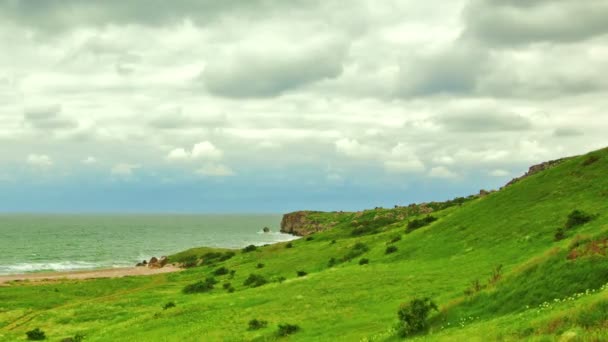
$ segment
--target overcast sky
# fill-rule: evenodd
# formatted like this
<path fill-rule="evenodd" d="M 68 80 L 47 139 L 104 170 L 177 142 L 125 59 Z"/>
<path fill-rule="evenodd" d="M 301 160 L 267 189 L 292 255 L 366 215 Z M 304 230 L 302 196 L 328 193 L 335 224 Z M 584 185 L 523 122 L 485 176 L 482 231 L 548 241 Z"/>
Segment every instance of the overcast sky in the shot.
<path fill-rule="evenodd" d="M 564 0 L 468 0 L 464 1 L 374 0 L 363 1 L 161 0 L 56 0 L 38 1 L 0 0 L 0 211 L 219 212 L 282 212 L 299 209 L 346 210 L 450 198 L 500 186 L 535 163 L 608 146 L 608 2 Z"/>

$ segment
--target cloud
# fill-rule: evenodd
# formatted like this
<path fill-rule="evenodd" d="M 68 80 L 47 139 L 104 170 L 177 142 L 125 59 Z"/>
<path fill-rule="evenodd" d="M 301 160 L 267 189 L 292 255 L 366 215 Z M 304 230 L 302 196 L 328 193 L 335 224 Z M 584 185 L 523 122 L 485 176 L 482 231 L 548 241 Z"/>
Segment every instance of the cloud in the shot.
<path fill-rule="evenodd" d="M 209 141 L 203 141 L 198 143 L 193 146 L 191 151 L 187 151 L 186 149 L 182 148 L 176 148 L 170 151 L 167 156 L 167 159 L 171 161 L 184 161 L 207 160 L 220 160 L 223 156 L 223 151 L 219 149 Z"/>
<path fill-rule="evenodd" d="M 218 177 L 232 176 L 235 174 L 233 170 L 227 166 L 222 164 L 207 164 L 202 167 L 195 172 L 203 176 Z"/>
<path fill-rule="evenodd" d="M 608 3 L 601 1 L 540 0 L 532 1 L 510 0 L 470 0 L 464 14 L 466 26 L 466 34 L 477 39 L 488 45 L 515 45 L 542 42 L 564 43 L 584 40 L 608 33 Z"/>
<path fill-rule="evenodd" d="M 24 111 L 24 119 L 28 124 L 37 129 L 45 130 L 66 129 L 73 128 L 77 126 L 76 122 L 74 121 L 60 116 L 61 110 L 61 106 L 57 104 L 52 105 L 48 105 L 28 107 Z"/>
<path fill-rule="evenodd" d="M 83 164 L 88 165 L 96 164 L 98 162 L 96 158 L 91 156 L 85 157 L 82 161 Z"/>
<path fill-rule="evenodd" d="M 556 137 L 575 137 L 584 135 L 584 132 L 578 129 L 574 128 L 565 127 L 561 127 L 554 130 L 553 135 Z"/>
<path fill-rule="evenodd" d="M 532 124 L 529 119 L 521 115 L 509 112 L 505 112 L 502 108 L 492 105 L 480 104 L 468 104 L 460 108 L 456 108 L 446 114 L 441 115 L 436 118 L 436 122 L 446 130 L 458 132 L 488 132 L 511 131 L 524 131 L 532 129 Z"/>
<path fill-rule="evenodd" d="M 432 168 L 429 173 L 429 176 L 433 178 L 451 179 L 458 178 L 458 174 L 455 173 L 450 170 L 446 167 L 442 166 L 438 166 Z"/>
<path fill-rule="evenodd" d="M 425 169 L 425 165 L 421 161 L 417 159 L 407 160 L 400 161 L 390 160 L 384 162 L 384 167 L 387 172 L 392 173 L 410 173 L 423 172 Z"/>
<path fill-rule="evenodd" d="M 362 144 L 357 140 L 353 139 L 344 138 L 335 142 L 336 151 L 347 156 L 355 158 L 368 158 L 373 157 L 378 155 L 378 151 L 370 146 Z"/>
<path fill-rule="evenodd" d="M 119 176 L 131 176 L 134 172 L 136 170 L 140 168 L 140 166 L 136 164 L 121 163 L 114 165 L 111 169 L 111 174 Z"/>
<path fill-rule="evenodd" d="M 26 160 L 29 165 L 40 168 L 47 168 L 52 166 L 53 162 L 52 158 L 47 155 L 41 154 L 31 154 L 29 155 L 28 155 Z"/>
<path fill-rule="evenodd" d="M 497 169 L 490 171 L 490 173 L 489 174 L 494 177 L 506 177 L 510 175 L 510 172 L 507 171 L 502 169 Z"/>
<path fill-rule="evenodd" d="M 339 41 L 330 39 L 318 41 L 293 43 L 292 41 L 275 42 L 278 46 L 256 47 L 250 51 L 239 50 L 226 58 L 211 60 L 200 76 L 200 80 L 211 93 L 218 96 L 233 98 L 259 98 L 274 97 L 309 84 L 323 80 L 336 78 L 341 75 L 346 49 L 345 44 Z"/>

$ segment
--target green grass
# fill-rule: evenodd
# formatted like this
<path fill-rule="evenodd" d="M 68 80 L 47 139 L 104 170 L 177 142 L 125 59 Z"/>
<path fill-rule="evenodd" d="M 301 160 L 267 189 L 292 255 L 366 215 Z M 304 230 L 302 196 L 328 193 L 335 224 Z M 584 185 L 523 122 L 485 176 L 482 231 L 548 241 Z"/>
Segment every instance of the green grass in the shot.
<path fill-rule="evenodd" d="M 171 256 L 172 263 L 196 260 L 199 265 L 178 273 L 152 276 L 36 284 L 16 283 L 0 288 L 0 341 L 25 341 L 27 331 L 40 327 L 51 342 L 84 333 L 86 341 L 259 341 L 279 340 L 300 341 L 399 341 L 395 330 L 399 305 L 419 297 L 431 297 L 440 311 L 431 315 L 429 334 L 413 337 L 422 340 L 457 341 L 517 340 L 548 341 L 570 338 L 587 341 L 608 339 L 608 262 L 605 245 L 608 234 L 608 149 L 587 155 L 569 159 L 559 165 L 482 198 L 471 197 L 446 203 L 371 210 L 360 213 L 311 213 L 314 222 L 334 227 L 307 239 L 294 240 L 290 249 L 283 243 L 262 247 L 250 252 L 234 250 L 230 258 L 221 258 L 229 249 L 196 248 Z M 565 226 L 574 209 L 594 216 L 592 220 L 566 230 L 565 240 L 555 241 L 555 230 Z M 183 294 L 183 288 L 213 276 L 219 283 L 204 293 Z M 429 206 L 438 220 L 406 234 L 409 221 L 426 217 Z M 256 287 L 243 285 L 251 274 L 261 275 L 268 283 Z M 294 333 L 284 337 L 279 336 L 279 326 L 288 324 L 300 327 Z M 268 322 L 264 327 L 249 330 L 249 322 L 254 319 Z M 478 291 L 464 295 L 475 280 L 479 285 Z M 395 246 L 396 251 L 386 254 L 387 246 Z M 162 308 L 170 301 L 176 305 L 166 310 Z M 369 264 L 359 265 L 361 258 L 369 259 Z M 222 287 L 229 282 L 234 292 Z M 296 271 L 307 272 L 299 278 Z M 495 270 L 502 265 L 498 277 Z"/>

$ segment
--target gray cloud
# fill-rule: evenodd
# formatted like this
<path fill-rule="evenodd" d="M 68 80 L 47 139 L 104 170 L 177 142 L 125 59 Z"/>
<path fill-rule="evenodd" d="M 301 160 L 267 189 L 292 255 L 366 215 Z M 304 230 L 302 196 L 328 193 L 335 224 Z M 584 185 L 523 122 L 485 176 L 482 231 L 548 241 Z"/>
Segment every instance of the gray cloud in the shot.
<path fill-rule="evenodd" d="M 554 130 L 553 135 L 556 137 L 575 137 L 585 135 L 582 131 L 575 128 L 562 127 Z"/>
<path fill-rule="evenodd" d="M 340 42 L 332 41 L 318 43 L 316 42 L 309 46 L 301 45 L 291 51 L 282 51 L 278 49 L 269 47 L 263 51 L 241 53 L 233 56 L 227 60 L 213 60 L 200 75 L 200 79 L 211 94 L 225 97 L 238 98 L 273 97 L 309 84 L 326 79 L 332 79 L 337 77 L 342 73 L 343 63 L 346 51 L 346 45 Z"/>
<path fill-rule="evenodd" d="M 24 112 L 24 120 L 30 125 L 35 128 L 45 130 L 68 129 L 76 127 L 77 123 L 74 121 L 60 116 L 61 110 L 61 106 L 56 104 L 55 105 L 39 106 L 26 108 Z"/>
<path fill-rule="evenodd" d="M 546 0 L 529 1 L 525 0 L 471 0 L 464 13 L 464 17 L 466 25 L 466 34 L 481 40 L 486 44 L 495 45 L 513 45 L 540 42 L 570 42 L 583 40 L 608 33 L 608 2 L 602 1 Z"/>
<path fill-rule="evenodd" d="M 523 131 L 531 129 L 532 125 L 529 119 L 517 114 L 505 112 L 501 112 L 499 108 L 481 108 L 477 109 L 461 110 L 438 117 L 437 122 L 446 129 L 455 132 L 487 132 L 510 131 Z"/>

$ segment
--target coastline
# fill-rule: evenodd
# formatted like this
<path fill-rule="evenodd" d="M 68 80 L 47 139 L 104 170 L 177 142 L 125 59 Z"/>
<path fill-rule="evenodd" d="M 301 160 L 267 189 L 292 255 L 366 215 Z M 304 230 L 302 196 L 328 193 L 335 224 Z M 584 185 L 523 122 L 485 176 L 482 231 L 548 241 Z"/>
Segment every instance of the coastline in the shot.
<path fill-rule="evenodd" d="M 6 286 L 13 282 L 27 282 L 25 283 L 70 280 L 80 280 L 106 278 L 117 278 L 129 276 L 143 276 L 168 273 L 178 272 L 184 269 L 171 265 L 166 265 L 165 267 L 159 268 L 137 267 L 111 268 L 88 270 L 62 271 L 56 272 L 32 273 L 4 275 L 0 275 L 0 286 Z"/>

